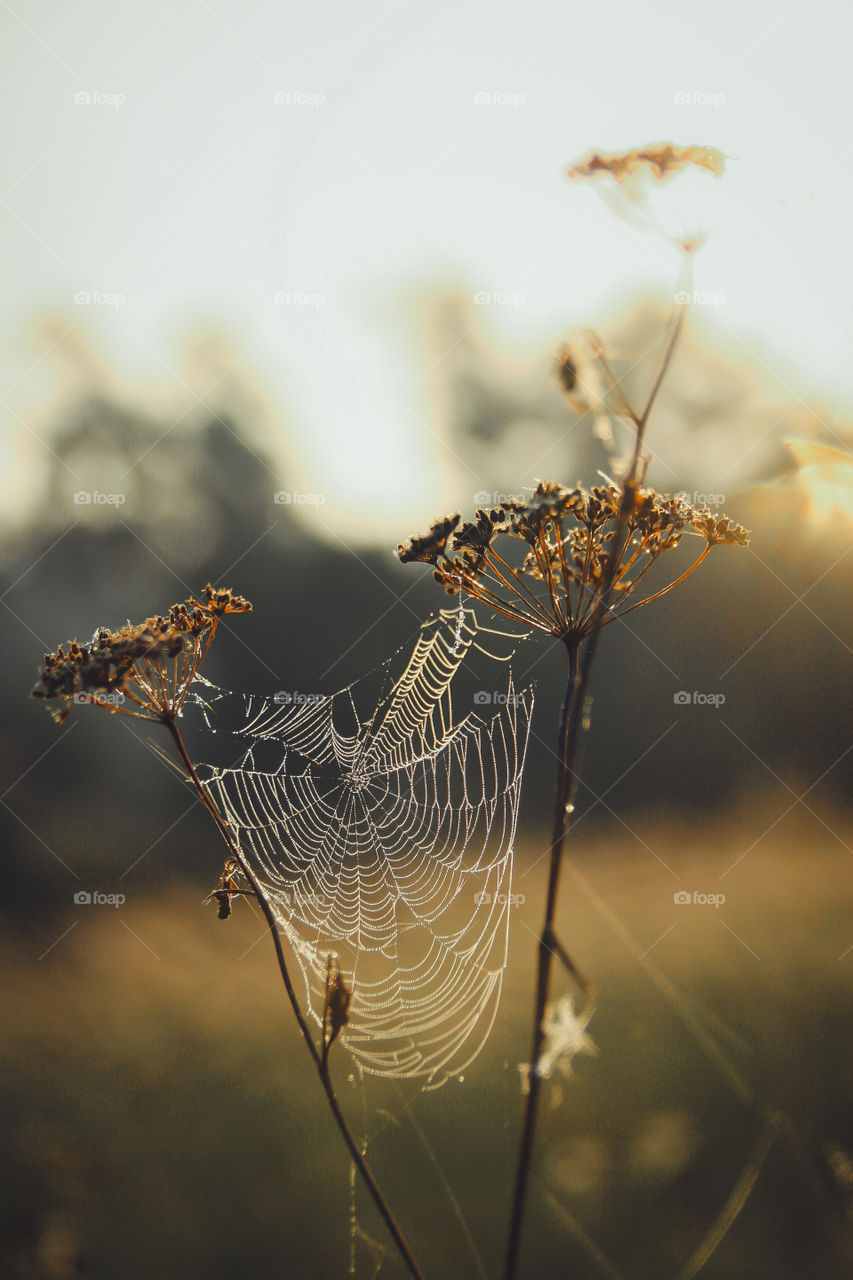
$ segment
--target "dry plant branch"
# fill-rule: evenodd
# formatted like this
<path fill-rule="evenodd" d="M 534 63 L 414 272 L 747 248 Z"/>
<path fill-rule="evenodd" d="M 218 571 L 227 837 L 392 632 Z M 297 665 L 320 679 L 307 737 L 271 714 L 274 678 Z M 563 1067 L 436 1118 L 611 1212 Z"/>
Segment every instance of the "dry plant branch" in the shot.
<path fill-rule="evenodd" d="M 436 581 L 451 595 L 465 594 L 529 629 L 549 634 L 566 648 L 568 671 L 558 730 L 556 783 L 544 918 L 539 938 L 531 1055 L 504 1265 L 504 1280 L 513 1280 L 517 1269 L 537 1125 L 548 1010 L 554 958 L 558 958 L 589 999 L 593 993 L 558 936 L 556 925 L 564 851 L 573 809 L 578 747 L 598 644 L 605 626 L 629 611 L 654 602 L 689 578 L 717 544 L 747 545 L 747 532 L 728 518 L 691 505 L 680 495 L 660 495 L 642 485 L 647 461 L 642 449 L 652 409 L 671 365 L 685 321 L 686 307 L 678 306 L 665 332 L 664 354 L 641 412 L 635 410 L 595 341 L 595 354 L 604 376 L 586 378 L 587 386 L 609 385 L 609 413 L 629 420 L 635 431 L 631 460 L 623 480 L 587 489 L 540 481 L 529 500 L 504 502 L 489 510 L 478 509 L 473 521 L 462 524 L 460 514 L 443 517 L 424 535 L 412 537 L 397 549 L 401 561 L 431 564 Z M 687 534 L 705 541 L 701 553 L 663 586 L 648 592 L 644 584 L 649 573 Z M 559 375 L 572 401 L 589 410 L 578 390 L 578 361 L 565 351 L 559 359 Z M 502 538 L 515 539 L 528 547 L 522 563 L 516 567 L 496 549 Z"/>
<path fill-rule="evenodd" d="M 301 1034 L 313 1062 L 330 1109 L 354 1165 L 363 1180 L 407 1270 L 414 1280 L 423 1280 L 421 1270 L 363 1154 L 351 1132 L 336 1095 L 329 1067 L 329 1048 L 346 1024 L 350 995 L 330 955 L 321 1049 L 317 1048 L 294 989 L 273 909 L 218 809 L 201 782 L 176 722 L 214 637 L 221 615 L 251 610 L 249 602 L 227 590 L 207 586 L 200 601 L 193 599 L 172 607 L 168 617 L 159 616 L 114 632 L 102 627 L 88 645 L 76 641 L 45 656 L 41 677 L 32 694 L 49 702 L 55 720 L 64 720 L 74 702 L 83 702 L 121 714 L 160 723 L 169 734 L 186 777 L 213 820 L 228 849 L 229 859 L 239 870 L 259 904 L 271 936 L 282 981 Z M 240 892 L 223 873 L 222 888 L 213 895 Z"/>

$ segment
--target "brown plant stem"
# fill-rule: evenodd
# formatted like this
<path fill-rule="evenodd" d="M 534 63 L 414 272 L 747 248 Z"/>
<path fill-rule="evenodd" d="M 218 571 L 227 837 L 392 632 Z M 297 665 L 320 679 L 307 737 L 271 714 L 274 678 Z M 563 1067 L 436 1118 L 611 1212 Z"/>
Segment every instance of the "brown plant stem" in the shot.
<path fill-rule="evenodd" d="M 544 921 L 539 940 L 533 1035 L 529 1073 L 504 1265 L 504 1280 L 514 1280 L 517 1269 L 535 1138 L 541 1085 L 539 1065 L 545 1038 L 543 1025 L 550 992 L 553 963 L 556 954 L 576 978 L 580 974 L 557 939 L 554 925 L 558 902 L 564 848 L 569 829 L 576 783 L 575 764 L 588 686 L 601 633 L 608 620 L 605 616 L 630 535 L 630 519 L 634 510 L 644 435 L 652 408 L 671 363 L 684 323 L 687 307 L 680 307 L 672 323 L 663 359 L 641 415 L 637 415 L 619 389 L 637 431 L 631 464 L 622 486 L 622 499 L 608 559 L 583 631 L 586 638 L 582 663 L 579 658 L 583 640 L 576 631 L 569 631 L 562 637 L 569 655 L 569 674 L 560 719 L 556 792 Z"/>
<path fill-rule="evenodd" d="M 423 1280 L 423 1275 L 399 1226 L 362 1152 L 356 1143 L 338 1102 L 329 1070 L 326 1054 L 321 1055 L 318 1051 L 294 990 L 273 911 L 251 868 L 242 855 L 217 807 L 202 785 L 173 716 L 162 720 L 172 738 L 178 755 L 197 794 L 212 817 L 230 852 L 256 897 L 270 931 L 282 980 L 301 1033 L 313 1061 L 333 1116 L 353 1161 L 367 1188 L 410 1275 L 415 1280 Z"/>
<path fill-rule="evenodd" d="M 558 901 L 564 846 L 569 824 L 569 814 L 573 789 L 573 768 L 590 666 L 587 661 L 578 675 L 578 643 L 570 637 L 566 642 L 569 662 L 569 674 L 561 713 L 559 733 L 559 760 L 550 852 L 549 874 L 544 921 L 539 940 L 534 1023 L 527 1092 L 505 1259 L 504 1280 L 512 1280 L 516 1272 L 537 1121 L 541 1079 L 538 1069 L 545 1037 L 543 1023 L 549 996 L 554 955 L 554 923 Z"/>

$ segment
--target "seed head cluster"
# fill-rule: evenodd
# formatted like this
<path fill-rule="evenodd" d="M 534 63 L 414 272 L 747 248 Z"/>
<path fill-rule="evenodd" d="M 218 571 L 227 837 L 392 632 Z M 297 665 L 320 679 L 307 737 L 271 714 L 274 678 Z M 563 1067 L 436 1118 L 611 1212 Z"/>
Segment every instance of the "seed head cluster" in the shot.
<path fill-rule="evenodd" d="M 692 505 L 680 495 L 659 495 L 653 489 L 610 483 L 588 489 L 541 481 L 527 501 L 505 501 L 490 509 L 477 509 L 474 520 L 463 523 L 459 514 L 442 518 L 424 535 L 413 537 L 397 548 L 401 562 L 422 562 L 433 566 L 435 579 L 453 596 L 462 591 L 515 621 L 565 640 L 578 640 L 623 613 L 660 597 L 692 572 L 715 544 L 748 545 L 747 530 L 727 517 Z M 647 574 L 666 552 L 673 550 L 687 534 L 701 538 L 705 547 L 688 569 L 648 594 L 643 591 Z M 522 543 L 521 558 L 501 546 L 506 538 Z M 602 596 L 612 596 L 602 618 Z"/>
<path fill-rule="evenodd" d="M 33 696 L 54 704 L 50 709 L 55 721 L 63 721 L 76 701 L 102 706 L 113 712 L 161 722 L 176 716 L 207 652 L 223 615 L 251 611 L 250 602 L 226 588 L 215 588 L 208 583 L 198 600 L 193 597 L 172 606 L 167 615 L 157 615 L 137 624 L 129 623 L 116 631 L 100 627 L 88 644 L 75 640 L 45 655 L 39 681 L 32 691 Z"/>
<path fill-rule="evenodd" d="M 646 171 L 659 181 L 664 180 L 692 165 L 706 170 L 719 177 L 725 170 L 725 157 L 718 149 L 708 146 L 678 146 L 668 142 L 650 145 L 622 153 L 594 152 L 569 168 L 567 176 L 577 179 L 589 178 L 599 173 L 607 173 L 620 182 L 642 171 Z"/>

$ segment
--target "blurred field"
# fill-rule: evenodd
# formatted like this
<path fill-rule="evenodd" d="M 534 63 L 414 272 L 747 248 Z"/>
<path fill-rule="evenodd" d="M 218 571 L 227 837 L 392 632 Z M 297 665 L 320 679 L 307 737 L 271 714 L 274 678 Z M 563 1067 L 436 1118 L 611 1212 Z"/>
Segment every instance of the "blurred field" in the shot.
<path fill-rule="evenodd" d="M 851 823 L 823 812 L 838 837 L 795 809 L 728 872 L 785 807 L 757 800 L 723 820 L 677 824 L 639 812 L 631 826 L 582 824 L 573 849 L 561 918 L 564 938 L 601 993 L 590 1029 L 600 1053 L 576 1059 L 571 1081 L 555 1075 L 547 1091 L 523 1274 L 532 1277 L 675 1277 L 721 1209 L 761 1132 L 763 1114 L 779 1108 L 791 1123 L 777 1137 L 753 1194 L 702 1275 L 714 1278 L 837 1277 L 844 1273 L 842 1192 L 829 1175 L 826 1155 L 831 1146 L 853 1147 L 850 1017 L 853 926 L 849 916 Z M 2 1133 L 4 1146 L 0 1275 L 6 1280 L 58 1280 L 80 1274 L 96 1278 L 335 1277 L 347 1274 L 353 1248 L 359 1277 L 401 1275 L 397 1259 L 383 1256 L 384 1232 L 359 1190 L 351 1240 L 349 1170 L 285 1004 L 262 923 L 242 907 L 226 925 L 198 904 L 211 885 L 194 879 L 158 892 L 131 892 L 123 907 L 70 906 L 4 942 Z M 528 1056 L 530 986 L 543 883 L 531 838 L 518 866 L 508 979 L 499 1017 L 487 1048 L 463 1079 L 429 1095 L 384 1081 L 352 1079 L 344 1050 L 334 1050 L 340 1093 L 430 1277 L 483 1275 L 470 1250 L 473 1241 L 489 1276 L 498 1270 L 520 1109 L 518 1063 Z M 697 1043 L 658 985 L 661 973 L 686 997 L 685 1009 L 723 1050 L 726 1070 Z M 727 896 L 720 906 L 674 903 L 678 890 Z M 594 1261 L 584 1231 L 605 1251 L 609 1264 Z"/>

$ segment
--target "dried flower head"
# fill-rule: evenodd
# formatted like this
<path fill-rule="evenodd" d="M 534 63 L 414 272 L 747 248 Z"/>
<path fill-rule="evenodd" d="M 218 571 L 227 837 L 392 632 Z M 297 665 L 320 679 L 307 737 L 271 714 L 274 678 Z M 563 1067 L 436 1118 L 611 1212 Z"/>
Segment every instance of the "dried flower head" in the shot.
<path fill-rule="evenodd" d="M 172 606 L 167 616 L 157 615 L 137 624 L 128 623 L 117 631 L 99 627 L 88 644 L 75 640 L 46 655 L 39 680 L 32 692 L 33 696 L 55 703 L 50 712 L 59 723 L 66 718 L 73 703 L 80 702 L 104 707 L 112 712 L 160 722 L 175 719 L 214 637 L 223 614 L 248 612 L 252 606 L 248 601 L 226 589 L 207 586 L 198 600 L 192 598 Z"/>
<path fill-rule="evenodd" d="M 597 627 L 662 596 L 692 573 L 716 544 L 748 545 L 747 531 L 727 517 L 693 506 L 681 495 L 660 495 L 650 488 L 610 482 L 590 489 L 566 487 L 554 482 L 540 482 L 526 502 L 504 502 L 489 510 L 477 509 L 474 522 L 462 523 L 459 515 L 443 519 L 422 537 L 414 537 L 397 549 L 402 561 L 418 560 L 432 565 L 436 581 L 452 596 L 462 591 L 516 622 L 576 644 Z M 677 546 L 685 535 L 699 536 L 705 545 L 693 564 L 664 585 L 644 595 L 647 575 L 660 558 Z M 516 539 L 527 546 L 520 564 L 511 565 L 511 551 L 502 554 L 503 539 Z M 602 596 L 611 593 L 613 597 L 602 617 Z M 614 544 L 618 547 L 616 563 L 611 565 Z"/>
<path fill-rule="evenodd" d="M 443 518 L 432 525 L 425 535 L 411 537 L 405 545 L 398 548 L 399 559 L 404 563 L 420 561 L 426 563 L 433 563 L 436 556 L 443 554 L 450 537 L 462 518 L 458 515 Z"/>
<path fill-rule="evenodd" d="M 594 152 L 568 169 L 568 176 L 575 179 L 589 178 L 601 173 L 608 174 L 621 183 L 645 171 L 659 181 L 665 180 L 689 166 L 697 166 L 710 172 L 715 176 L 721 176 L 725 169 L 725 158 L 718 149 L 708 146 L 690 146 L 680 147 L 668 142 L 651 145 L 621 153 Z"/>
<path fill-rule="evenodd" d="M 325 1060 L 332 1045 L 342 1030 L 349 1024 L 349 1009 L 352 998 L 352 991 L 346 986 L 337 957 L 331 954 L 327 958 L 326 984 L 323 1017 L 323 1059 Z"/>
<path fill-rule="evenodd" d="M 593 183 L 599 194 L 618 216 L 637 226 L 656 231 L 688 258 L 696 250 L 701 238 L 695 235 L 685 235 L 681 217 L 675 225 L 670 214 L 653 195 L 674 177 L 686 171 L 699 172 L 718 177 L 725 172 L 725 158 L 722 152 L 710 146 L 702 145 L 679 146 L 669 142 L 660 142 L 617 153 L 593 152 L 568 168 L 567 174 L 570 179 Z"/>
<path fill-rule="evenodd" d="M 218 887 L 210 892 L 203 901 L 202 906 L 215 899 L 218 904 L 218 919 L 223 920 L 230 918 L 232 909 L 232 898 L 237 897 L 249 898 L 255 895 L 254 889 L 243 887 L 240 881 L 244 879 L 239 863 L 236 858 L 230 857 L 225 860 Z"/>

